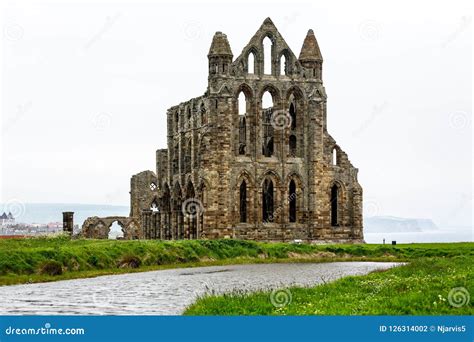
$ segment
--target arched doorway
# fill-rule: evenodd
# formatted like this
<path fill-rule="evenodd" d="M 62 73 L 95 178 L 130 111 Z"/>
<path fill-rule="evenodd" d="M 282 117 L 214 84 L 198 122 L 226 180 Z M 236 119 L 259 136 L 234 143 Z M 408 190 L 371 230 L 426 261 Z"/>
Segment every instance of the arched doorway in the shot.
<path fill-rule="evenodd" d="M 124 234 L 123 227 L 117 222 L 119 221 L 113 221 L 109 228 L 108 239 L 119 240 L 124 239 Z"/>

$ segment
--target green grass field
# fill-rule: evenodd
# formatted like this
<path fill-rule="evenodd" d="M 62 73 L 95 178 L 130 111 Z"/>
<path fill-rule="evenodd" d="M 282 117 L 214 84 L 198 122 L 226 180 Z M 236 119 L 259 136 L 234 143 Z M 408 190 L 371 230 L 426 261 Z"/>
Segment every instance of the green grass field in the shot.
<path fill-rule="evenodd" d="M 413 260 L 409 264 L 382 272 L 375 272 L 368 275 L 346 277 L 334 282 L 310 288 L 290 288 L 285 291 L 265 291 L 254 293 L 236 293 L 218 296 L 207 296 L 200 299 L 185 311 L 185 315 L 448 315 L 474 315 L 473 303 L 465 293 L 474 294 L 474 275 L 472 269 L 474 259 L 472 255 L 465 256 L 422 258 Z M 456 305 L 464 304 L 459 307 L 453 306 L 449 298 Z"/>
<path fill-rule="evenodd" d="M 375 261 L 407 261 L 423 257 L 437 257 L 472 256 L 474 243 L 443 244 L 418 244 L 393 246 L 389 245 L 318 245 L 279 243 L 269 243 L 233 240 L 187 240 L 175 241 L 141 240 L 130 241 L 120 240 L 91 240 L 83 239 L 71 240 L 65 237 L 37 238 L 0 240 L 0 285 L 89 277 L 101 275 L 153 270 L 167 268 L 246 263 L 281 262 L 315 262 L 360 260 Z M 51 272 L 58 268 L 60 272 Z"/>
<path fill-rule="evenodd" d="M 395 246 L 387 245 L 318 245 L 258 242 L 233 240 L 189 240 L 173 241 L 143 240 L 139 241 L 70 239 L 66 237 L 0 240 L 0 285 L 49 281 L 153 270 L 169 268 L 248 263 L 288 262 L 377 261 L 406 261 L 406 265 L 383 272 L 375 272 L 365 276 L 347 277 L 334 282 L 310 288 L 292 288 L 274 292 L 236 293 L 218 296 L 208 295 L 200 299 L 185 311 L 189 315 L 298 315 L 413 314 L 417 315 L 446 314 L 465 315 L 474 313 L 471 299 L 458 308 L 450 303 L 453 298 L 458 302 L 466 298 L 466 293 L 449 294 L 452 289 L 463 288 L 468 294 L 474 294 L 474 277 L 472 269 L 474 262 L 474 243 L 403 244 Z M 282 299 L 287 300 L 290 295 L 292 300 L 281 305 L 272 305 Z"/>

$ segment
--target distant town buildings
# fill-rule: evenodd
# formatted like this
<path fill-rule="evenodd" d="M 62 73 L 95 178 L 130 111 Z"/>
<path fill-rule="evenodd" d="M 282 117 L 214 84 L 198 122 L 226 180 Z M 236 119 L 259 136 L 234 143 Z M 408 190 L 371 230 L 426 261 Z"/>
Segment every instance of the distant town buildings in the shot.
<path fill-rule="evenodd" d="M 13 237 L 17 237 L 38 236 L 55 234 L 63 232 L 63 226 L 62 222 L 38 223 L 21 223 L 15 222 L 15 219 L 11 213 L 7 214 L 5 213 L 0 216 L 0 238 Z M 79 226 L 75 224 L 74 229 L 75 231 L 79 230 Z"/>
<path fill-rule="evenodd" d="M 15 224 L 15 219 L 11 212 L 10 211 L 7 215 L 4 211 L 3 213 L 0 217 L 0 226 L 7 225 Z"/>

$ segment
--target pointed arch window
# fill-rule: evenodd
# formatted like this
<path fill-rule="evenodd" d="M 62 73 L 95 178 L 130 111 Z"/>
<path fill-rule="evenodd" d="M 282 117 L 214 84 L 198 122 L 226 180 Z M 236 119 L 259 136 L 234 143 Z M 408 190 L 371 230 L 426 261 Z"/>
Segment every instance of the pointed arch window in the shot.
<path fill-rule="evenodd" d="M 291 157 L 296 157 L 297 153 L 297 141 L 296 136 L 292 134 L 289 138 L 289 152 Z"/>
<path fill-rule="evenodd" d="M 245 180 L 243 180 L 240 186 L 239 196 L 240 196 L 239 204 L 240 204 L 239 208 L 240 214 L 240 222 L 243 223 L 247 222 L 247 185 Z"/>
<path fill-rule="evenodd" d="M 241 116 L 240 118 L 239 116 L 239 155 L 245 155 L 246 151 L 246 120 L 245 116 Z"/>
<path fill-rule="evenodd" d="M 263 128 L 263 135 L 262 154 L 266 157 L 270 157 L 273 155 L 274 151 L 273 127 L 272 123 L 273 107 L 273 100 L 272 95 L 267 90 L 262 97 L 262 106 Z"/>
<path fill-rule="evenodd" d="M 289 186 L 289 222 L 296 222 L 297 208 L 296 204 L 297 204 L 296 184 L 294 180 L 291 180 Z"/>
<path fill-rule="evenodd" d="M 265 37 L 263 41 L 264 61 L 264 74 L 268 75 L 272 75 L 273 74 L 272 69 L 272 43 L 271 39 L 267 36 L 268 37 Z"/>
<path fill-rule="evenodd" d="M 331 188 L 330 207 L 331 205 L 331 226 L 337 226 L 339 225 L 338 210 L 339 190 L 337 184 L 334 184 Z"/>
<path fill-rule="evenodd" d="M 291 121 L 291 125 L 290 126 L 291 130 L 295 130 L 296 128 L 297 122 L 296 111 L 296 107 L 293 101 L 290 105 L 289 110 L 290 117 Z"/>
<path fill-rule="evenodd" d="M 254 74 L 255 72 L 255 56 L 254 52 L 250 52 L 248 55 L 247 66 L 247 73 L 250 74 Z"/>
<path fill-rule="evenodd" d="M 274 220 L 274 198 L 273 183 L 270 179 L 265 179 L 264 184 L 263 182 L 262 197 L 263 222 L 273 222 Z"/>
<path fill-rule="evenodd" d="M 206 113 L 205 105 L 203 104 L 201 104 L 200 112 L 201 120 L 201 125 L 203 125 L 207 124 L 207 120 Z"/>
<path fill-rule="evenodd" d="M 280 75 L 288 75 L 287 59 L 285 55 L 283 54 L 280 59 Z"/>

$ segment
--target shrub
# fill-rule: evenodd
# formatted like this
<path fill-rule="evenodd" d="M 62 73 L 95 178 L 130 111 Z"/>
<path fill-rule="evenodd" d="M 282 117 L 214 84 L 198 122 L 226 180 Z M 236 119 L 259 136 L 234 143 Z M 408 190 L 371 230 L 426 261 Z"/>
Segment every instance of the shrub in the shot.
<path fill-rule="evenodd" d="M 97 267 L 99 263 L 99 260 L 97 256 L 95 255 L 90 255 L 87 261 L 91 266 Z"/>
<path fill-rule="evenodd" d="M 39 268 L 39 273 L 43 275 L 47 275 L 54 276 L 61 275 L 63 270 L 62 269 L 62 264 L 57 261 L 53 260 L 49 260 L 42 263 Z"/>
<path fill-rule="evenodd" d="M 141 263 L 142 263 L 140 258 L 139 257 L 134 255 L 128 254 L 129 255 L 125 255 L 119 260 L 118 265 L 119 268 L 136 268 L 140 267 Z"/>

